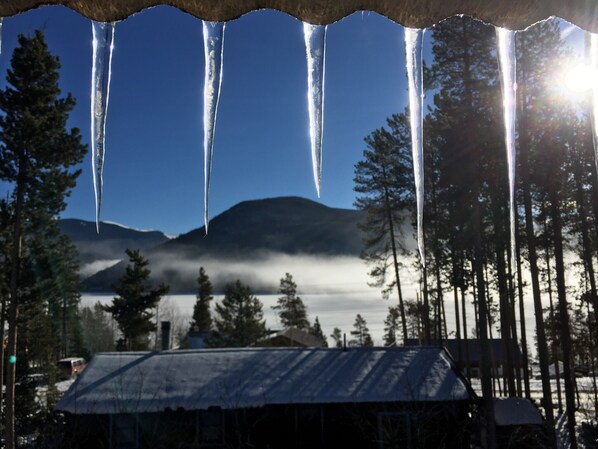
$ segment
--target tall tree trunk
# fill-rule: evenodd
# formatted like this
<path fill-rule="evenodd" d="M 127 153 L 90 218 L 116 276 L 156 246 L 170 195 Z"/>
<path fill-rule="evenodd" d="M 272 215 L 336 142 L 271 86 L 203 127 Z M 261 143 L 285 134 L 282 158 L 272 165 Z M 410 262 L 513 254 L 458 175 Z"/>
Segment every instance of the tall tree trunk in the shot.
<path fill-rule="evenodd" d="M 524 298 L 521 262 L 520 239 L 517 240 L 517 282 L 519 305 L 520 324 L 521 342 L 523 371 L 523 375 L 525 394 L 525 398 L 531 399 L 529 363 L 529 359 L 527 343 L 526 322 L 526 316 L 524 304 Z"/>
<path fill-rule="evenodd" d="M 461 339 L 460 322 L 459 299 L 458 289 L 457 286 L 453 286 L 453 295 L 455 311 L 455 335 L 457 343 L 458 353 L 458 359 L 463 361 L 462 356 Z"/>
<path fill-rule="evenodd" d="M 442 284 L 440 270 L 439 261 L 437 258 L 435 265 L 435 271 L 437 298 L 437 313 L 438 341 L 441 341 L 443 338 L 443 328 L 445 328 L 444 323 L 445 318 L 444 314 L 443 299 Z"/>
<path fill-rule="evenodd" d="M 553 343 L 552 346 L 552 357 L 555 368 L 557 391 L 558 409 L 560 415 L 563 410 L 561 388 L 561 372 L 560 363 L 558 355 L 558 347 L 556 340 L 558 332 L 554 307 L 553 298 L 552 278 L 549 247 L 547 243 L 545 255 L 547 275 L 547 287 L 549 299 L 549 315 L 552 326 Z M 544 233 L 547 239 L 548 237 L 548 229 L 545 204 L 543 204 L 544 216 Z"/>
<path fill-rule="evenodd" d="M 518 349 L 519 342 L 518 338 L 517 329 L 516 309 L 515 304 L 516 303 L 514 281 L 513 268 L 511 262 L 510 250 L 507 250 L 507 268 L 509 289 L 507 298 L 509 302 L 510 318 L 510 336 L 512 355 L 513 367 L 517 389 L 517 396 L 522 397 L 523 395 L 521 375 L 522 369 L 521 353 Z"/>
<path fill-rule="evenodd" d="M 578 215 L 580 219 L 580 230 L 582 237 L 582 256 L 586 273 L 590 284 L 590 300 L 594 307 L 594 316 L 597 324 L 598 322 L 598 309 L 596 306 L 598 299 L 592 252 L 592 244 L 589 232 L 589 226 L 587 218 L 585 199 L 582 182 L 582 168 L 579 160 L 575 158 L 574 166 L 575 168 L 574 173 L 576 188 L 576 200 L 578 211 Z"/>
<path fill-rule="evenodd" d="M 4 411 L 4 383 L 5 351 L 3 342 L 4 336 L 2 336 L 2 344 L 0 344 L 0 434 L 4 434 L 3 427 L 4 429 L 4 423 L 1 417 L 4 416 L 3 409 Z M 5 316 L 6 314 L 6 306 L 7 298 L 3 295 L 1 300 L 0 319 L 0 329 L 4 332 L 6 320 Z"/>
<path fill-rule="evenodd" d="M 393 258 L 393 263 L 399 303 L 399 310 L 401 318 L 404 345 L 407 345 L 408 336 L 405 312 L 402 291 L 400 279 L 399 268 L 398 253 L 395 236 L 394 221 L 392 213 L 389 193 L 385 187 L 385 205 L 389 227 L 391 242 L 391 246 Z"/>
<path fill-rule="evenodd" d="M 461 308 L 463 316 L 463 340 L 464 350 L 465 364 L 467 376 L 468 379 L 471 380 L 470 365 L 470 359 L 468 339 L 467 320 L 466 311 L 467 313 L 466 300 L 465 288 L 463 285 L 461 288 L 461 302 L 462 306 Z"/>
<path fill-rule="evenodd" d="M 486 434 L 486 449 L 496 449 L 496 433 L 494 413 L 494 401 L 492 389 L 492 384 L 491 367 L 489 355 L 491 350 L 487 331 L 489 319 L 486 297 L 486 291 L 483 268 L 483 257 L 481 228 L 482 224 L 479 200 L 479 187 L 477 185 L 472 194 L 473 204 L 473 227 L 474 257 L 473 262 L 478 294 L 477 298 L 478 302 L 479 316 L 479 330 L 481 373 L 482 394 L 484 403 L 484 414 Z"/>
<path fill-rule="evenodd" d="M 15 449 L 16 445 L 15 422 L 15 394 L 16 372 L 17 328 L 18 309 L 19 275 L 21 259 L 22 225 L 22 214 L 27 166 L 27 159 L 24 150 L 20 155 L 19 159 L 17 180 L 16 187 L 16 201 L 13 232 L 11 263 L 10 292 L 10 303 L 8 313 L 8 341 L 6 351 L 9 361 L 7 366 L 6 393 L 6 422 L 5 426 L 6 444 L 6 449 Z"/>
<path fill-rule="evenodd" d="M 427 267 L 425 266 L 421 268 L 422 272 L 423 292 L 423 309 L 424 315 L 423 320 L 425 343 L 426 345 L 430 345 L 432 343 L 431 334 L 430 315 L 429 308 L 429 297 L 427 275 Z"/>
<path fill-rule="evenodd" d="M 528 251 L 534 308 L 537 344 L 543 395 L 542 403 L 544 407 L 547 426 L 549 444 L 556 449 L 556 441 L 554 411 L 552 396 L 552 391 L 549 372 L 549 360 L 539 278 L 538 259 L 536 249 L 530 182 L 529 156 L 530 142 L 526 104 L 526 86 L 525 67 L 521 66 L 523 76 L 521 77 L 519 90 L 520 106 L 518 115 L 519 119 L 519 144 L 520 150 L 518 156 L 520 164 L 520 176 L 523 198 L 525 218 L 526 240 Z M 526 50 L 522 44 L 522 58 L 526 58 Z"/>
<path fill-rule="evenodd" d="M 571 449 L 577 449 L 577 441 L 575 431 L 575 388 L 573 374 L 571 367 L 572 356 L 571 349 L 569 316 L 567 307 L 566 292 L 565 274 L 562 233 L 560 210 L 560 201 L 553 185 L 550 192 L 550 212 L 552 221 L 553 239 L 555 254 L 556 275 L 558 302 L 559 312 L 560 318 L 559 322 L 561 342 L 563 354 L 563 359 L 565 395 L 568 423 L 569 438 L 571 445 Z"/>

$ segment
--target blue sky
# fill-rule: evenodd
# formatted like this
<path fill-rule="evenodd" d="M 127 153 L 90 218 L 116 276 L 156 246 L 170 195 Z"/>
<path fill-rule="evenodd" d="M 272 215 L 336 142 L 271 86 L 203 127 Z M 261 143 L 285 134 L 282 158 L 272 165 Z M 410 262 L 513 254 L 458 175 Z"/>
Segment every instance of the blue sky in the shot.
<path fill-rule="evenodd" d="M 107 141 L 102 218 L 139 228 L 150 228 L 176 234 L 201 226 L 203 213 L 202 98 L 204 67 L 201 21 L 171 7 L 156 7 L 117 23 L 110 102 L 107 124 Z M 312 175 L 307 112 L 305 50 L 301 23 L 288 15 L 272 11 L 253 12 L 227 24 L 225 33 L 224 72 L 215 142 L 210 213 L 212 217 L 243 200 L 277 196 L 296 195 L 317 199 Z M 402 27 L 377 14 L 364 12 L 353 15 L 328 27 L 327 45 L 322 202 L 330 206 L 349 208 L 353 202 L 353 168 L 364 150 L 363 137 L 382 125 L 390 114 L 403 110 L 407 103 Z M 91 61 L 91 25 L 89 20 L 64 7 L 51 6 L 4 19 L 2 50 L 0 60 L 1 86 L 18 33 L 31 33 L 38 28 L 43 29 L 52 52 L 61 57 L 61 82 L 63 92 L 71 91 L 78 101 L 69 125 L 79 127 L 87 144 L 90 138 L 89 125 Z M 82 165 L 83 172 L 62 216 L 94 220 L 94 204 L 90 154 Z"/>
<path fill-rule="evenodd" d="M 175 235 L 203 225 L 203 133 L 202 126 L 204 62 L 201 21 L 176 9 L 162 6 L 145 11 L 117 24 L 108 123 L 102 219 L 144 229 L 157 229 Z M 282 13 L 264 10 L 250 13 L 227 24 L 225 33 L 224 72 L 216 131 L 210 201 L 211 218 L 243 200 L 280 196 L 297 195 L 317 200 L 312 174 L 306 93 L 307 79 L 302 22 Z M 323 181 L 320 201 L 328 206 L 350 208 L 354 200 L 353 170 L 364 149 L 363 138 L 385 124 L 386 117 L 407 107 L 406 78 L 402 27 L 377 14 L 366 12 L 352 15 L 328 27 L 323 150 Z M 62 92 L 72 92 L 78 101 L 69 124 L 80 128 L 87 144 L 90 138 L 91 21 L 64 7 L 52 5 L 4 19 L 0 65 L 0 88 L 4 87 L 4 76 L 18 33 L 30 34 L 37 28 L 43 29 L 52 52 L 60 56 Z M 82 165 L 83 172 L 62 217 L 95 219 L 90 153 Z M 563 23 L 564 32 L 576 47 L 583 41 L 581 31 Z M 430 45 L 428 32 L 423 55 L 429 55 Z"/>

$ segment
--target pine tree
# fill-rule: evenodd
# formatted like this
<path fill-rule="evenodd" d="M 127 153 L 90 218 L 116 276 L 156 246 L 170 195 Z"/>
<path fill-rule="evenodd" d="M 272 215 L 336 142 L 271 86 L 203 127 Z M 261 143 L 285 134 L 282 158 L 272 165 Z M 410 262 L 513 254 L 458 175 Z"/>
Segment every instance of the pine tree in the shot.
<path fill-rule="evenodd" d="M 194 306 L 191 325 L 191 329 L 201 332 L 210 332 L 212 325 L 212 320 L 210 310 L 210 303 L 212 300 L 213 287 L 208 276 L 202 266 L 199 270 L 199 275 L 197 279 L 198 287 L 197 301 Z"/>
<path fill-rule="evenodd" d="M 307 316 L 307 309 L 302 300 L 297 294 L 297 284 L 294 282 L 291 274 L 286 273 L 284 278 L 280 279 L 280 285 L 278 293 L 284 296 L 278 297 L 277 305 L 271 308 L 277 311 L 282 324 L 284 328 L 293 327 L 305 330 L 309 330 L 310 326 Z"/>
<path fill-rule="evenodd" d="M 316 316 L 313 326 L 310 326 L 309 331 L 310 334 L 318 338 L 322 343 L 321 347 L 328 347 L 327 339 L 326 338 L 322 330 L 318 317 Z"/>
<path fill-rule="evenodd" d="M 69 93 L 65 98 L 60 98 L 58 58 L 51 55 L 41 31 L 37 31 L 33 37 L 19 35 L 19 46 L 14 50 L 7 76 L 7 87 L 0 92 L 0 179 L 13 185 L 12 197 L 13 210 L 10 263 L 10 303 L 8 313 L 9 336 L 6 351 L 9 356 L 17 355 L 17 320 L 19 303 L 23 299 L 20 295 L 25 291 L 20 274 L 21 258 L 26 255 L 27 231 L 25 224 L 34 224 L 40 214 L 55 218 L 65 207 L 64 198 L 74 186 L 80 171 L 70 168 L 81 161 L 86 151 L 78 129 L 67 130 L 66 126 L 69 115 L 76 102 Z M 14 413 L 15 393 L 15 364 L 8 364 L 6 384 L 6 448 L 12 449 L 16 446 Z"/>
<path fill-rule="evenodd" d="M 369 274 L 373 280 L 372 285 L 382 288 L 383 295 L 387 297 L 396 288 L 403 332 L 403 339 L 407 338 L 400 270 L 400 256 L 405 254 L 404 239 L 402 228 L 408 216 L 407 209 L 413 202 L 413 190 L 408 121 L 404 114 L 394 116 L 388 120 L 392 133 L 383 128 L 372 132 L 365 140 L 367 147 L 363 154 L 363 160 L 356 164 L 354 180 L 355 184 L 354 190 L 358 195 L 354 204 L 356 208 L 367 212 L 366 219 L 359 227 L 365 232 L 363 258 L 372 268 Z"/>
<path fill-rule="evenodd" d="M 341 329 L 340 329 L 336 327 L 333 329 L 333 333 L 329 336 L 333 339 L 334 343 L 334 347 L 338 348 L 342 348 L 343 346 L 343 340 L 342 333 Z"/>
<path fill-rule="evenodd" d="M 149 261 L 142 256 L 138 250 L 131 250 L 127 249 L 126 253 L 129 259 L 129 264 L 126 268 L 126 272 L 120 279 L 115 289 L 118 296 L 113 298 L 112 306 L 104 306 L 104 310 L 112 315 L 118 325 L 123 337 L 118 349 L 125 350 L 148 350 L 148 334 L 156 330 L 156 325 L 153 320 L 154 314 L 150 311 L 157 306 L 162 296 L 168 293 L 169 287 L 163 284 L 152 289 L 147 283 L 150 276 Z"/>
<path fill-rule="evenodd" d="M 397 346 L 397 334 L 399 331 L 399 311 L 397 307 L 389 307 L 387 316 L 384 322 L 384 346 Z"/>
<path fill-rule="evenodd" d="M 354 329 L 350 333 L 353 338 L 349 342 L 349 346 L 354 347 L 373 347 L 373 341 L 368 329 L 366 321 L 360 314 L 357 314 L 354 324 Z"/>
<path fill-rule="evenodd" d="M 83 307 L 80 312 L 80 318 L 83 331 L 83 336 L 85 352 L 85 356 L 89 359 L 99 352 L 106 352 L 115 350 L 115 335 L 109 317 L 106 313 L 101 303 L 97 302 L 91 307 Z"/>
<path fill-rule="evenodd" d="M 215 347 L 247 347 L 265 336 L 267 331 L 263 315 L 263 305 L 253 294 L 250 288 L 238 281 L 226 284 L 224 291 L 224 297 L 221 303 L 216 304 L 216 315 L 213 320 L 215 328 L 209 341 L 209 345 Z"/>

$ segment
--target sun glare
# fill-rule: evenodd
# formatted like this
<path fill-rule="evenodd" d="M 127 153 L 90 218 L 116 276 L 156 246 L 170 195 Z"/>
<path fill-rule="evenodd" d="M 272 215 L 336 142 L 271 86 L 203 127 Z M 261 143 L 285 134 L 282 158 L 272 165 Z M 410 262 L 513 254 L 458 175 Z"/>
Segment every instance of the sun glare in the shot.
<path fill-rule="evenodd" d="M 578 64 L 568 70 L 565 76 L 565 84 L 568 90 L 578 93 L 584 92 L 592 88 L 595 83 L 598 82 L 598 75 L 597 70 L 588 65 L 582 64 Z"/>

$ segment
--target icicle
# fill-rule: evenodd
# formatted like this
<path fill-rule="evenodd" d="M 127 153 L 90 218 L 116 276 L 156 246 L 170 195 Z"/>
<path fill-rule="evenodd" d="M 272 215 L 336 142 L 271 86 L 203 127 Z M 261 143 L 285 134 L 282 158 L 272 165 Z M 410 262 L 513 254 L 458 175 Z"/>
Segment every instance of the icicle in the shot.
<path fill-rule="evenodd" d="M 0 17 L 0 54 L 1 56 L 2 44 L 2 29 L 3 19 L 4 18 Z"/>
<path fill-rule="evenodd" d="M 105 139 L 106 119 L 108 106 L 110 86 L 112 55 L 114 47 L 114 32 L 115 26 L 114 22 L 110 23 L 92 21 L 93 41 L 92 81 L 91 96 L 91 130 L 92 152 L 93 176 L 96 206 L 96 229 L 99 234 L 100 214 L 103 190 L 103 169 L 105 153 Z"/>
<path fill-rule="evenodd" d="M 303 23 L 306 50 L 308 77 L 308 91 L 307 91 L 310 128 L 311 149 L 314 180 L 316 186 L 317 196 L 320 197 L 321 178 L 322 170 L 322 150 L 324 93 L 325 67 L 325 54 L 326 34 L 327 26 L 315 25 Z"/>
<path fill-rule="evenodd" d="M 594 80 L 592 88 L 593 105 L 592 110 L 592 126 L 594 147 L 595 161 L 597 174 L 598 176 L 598 80 Z M 598 76 L 598 34 L 590 33 L 590 62 L 595 76 Z"/>
<path fill-rule="evenodd" d="M 505 130 L 505 140 L 507 155 L 510 202 L 510 229 L 511 251 L 511 259 L 513 270 L 515 270 L 516 256 L 516 221 L 515 198 L 515 171 L 516 167 L 515 138 L 516 102 L 516 67 L 515 44 L 515 31 L 508 30 L 503 28 L 496 27 L 496 33 L 498 46 L 500 77 L 502 87 L 504 120 Z"/>
<path fill-rule="evenodd" d="M 203 32 L 205 67 L 204 88 L 204 110 L 203 115 L 204 143 L 204 222 L 206 235 L 208 231 L 209 219 L 209 190 L 211 177 L 214 136 L 222 76 L 224 31 L 225 27 L 224 22 L 215 22 L 203 21 Z"/>
<path fill-rule="evenodd" d="M 412 143 L 412 153 L 416 195 L 418 247 L 422 266 L 425 266 L 424 229 L 423 231 L 424 182 L 423 149 L 423 71 L 422 58 L 423 36 L 424 30 L 418 29 L 404 28 L 409 95 L 410 124 Z"/>

